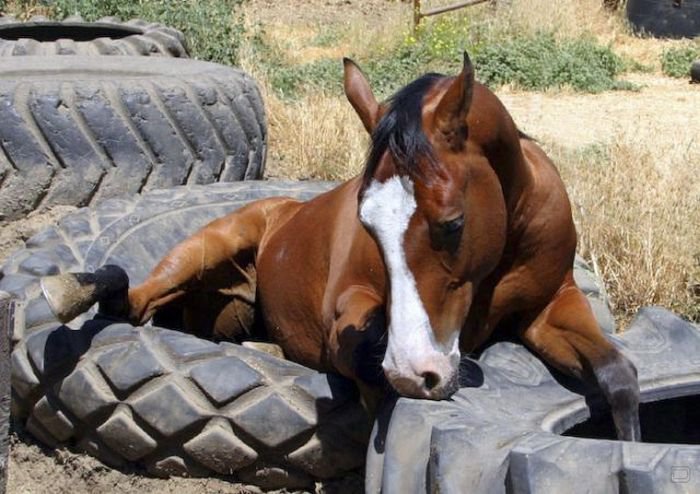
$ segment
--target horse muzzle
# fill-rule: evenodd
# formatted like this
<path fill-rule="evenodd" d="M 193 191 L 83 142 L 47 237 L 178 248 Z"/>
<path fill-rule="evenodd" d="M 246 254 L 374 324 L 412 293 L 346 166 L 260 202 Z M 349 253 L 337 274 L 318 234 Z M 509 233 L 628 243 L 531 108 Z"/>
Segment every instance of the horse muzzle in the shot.
<path fill-rule="evenodd" d="M 439 355 L 424 357 L 414 362 L 402 359 L 396 359 L 388 353 L 382 365 L 386 378 L 391 385 L 400 395 L 411 398 L 437 400 L 447 399 L 455 393 L 459 386 L 459 352 Z"/>

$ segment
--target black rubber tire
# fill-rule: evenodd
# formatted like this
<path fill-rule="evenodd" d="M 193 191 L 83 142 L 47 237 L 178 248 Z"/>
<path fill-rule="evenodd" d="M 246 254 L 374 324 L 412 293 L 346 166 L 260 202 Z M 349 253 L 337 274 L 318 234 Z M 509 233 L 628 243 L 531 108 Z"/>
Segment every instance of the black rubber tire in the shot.
<path fill-rule="evenodd" d="M 659 37 L 678 38 L 684 37 L 691 38 L 700 35 L 700 0 L 627 0 L 626 14 L 635 32 Z"/>
<path fill-rule="evenodd" d="M 27 241 L 26 248 L 10 257 L 0 272 L 0 287 L 21 301 L 13 337 L 15 344 L 12 356 L 13 414 L 40 440 L 48 445 L 74 444 L 113 466 L 135 460 L 157 475 L 226 475 L 267 488 L 308 485 L 313 480 L 337 476 L 363 465 L 369 425 L 350 384 L 339 377 L 321 374 L 291 363 L 227 343 L 217 344 L 160 328 L 140 328 L 91 319 L 91 313 L 70 324 L 76 331 L 58 326 L 38 285 L 38 277 L 69 271 L 91 271 L 109 262 L 125 267 L 133 283 L 139 283 L 169 248 L 207 222 L 253 200 L 278 195 L 308 199 L 334 185 L 320 182 L 250 182 L 154 191 L 133 199 L 111 200 L 93 208 L 84 208 Z M 599 300 L 606 307 L 595 277 L 577 260 L 575 277 L 592 300 Z M 236 379 L 220 378 L 231 374 Z"/>
<path fill-rule="evenodd" d="M 503 342 L 491 346 L 477 361 L 464 366 L 475 387 L 464 386 L 449 402 L 425 402 L 401 399 L 396 403 L 390 419 L 382 418 L 375 427 L 368 454 L 365 492 L 387 494 L 411 492 L 548 494 L 553 493 L 641 493 L 700 492 L 700 446 L 693 444 L 634 443 L 560 435 L 591 415 L 585 397 L 562 386 L 540 360 L 519 344 Z M 682 406 L 679 415 L 655 415 L 653 405 L 641 405 L 642 437 L 653 428 L 675 432 L 680 441 L 697 441 L 700 397 L 700 375 L 698 369 L 700 350 L 700 329 L 661 308 L 644 308 L 623 335 L 610 338 L 635 364 L 639 372 L 642 401 L 649 404 L 679 397 L 693 396 L 694 404 Z M 683 427 L 689 427 L 695 439 L 688 438 Z"/>
<path fill-rule="evenodd" d="M 105 17 L 94 22 L 86 22 L 79 16 L 72 16 L 60 21 L 54 21 L 42 16 L 35 16 L 23 23 L 12 16 L 1 16 L 0 21 L 0 57 L 18 56 L 83 55 L 89 56 L 96 55 L 159 56 L 185 58 L 189 57 L 185 37 L 181 31 L 161 24 L 135 19 L 124 22 L 115 17 Z"/>
<path fill-rule="evenodd" d="M 691 81 L 691 82 L 696 83 L 700 83 L 700 60 L 697 60 L 692 63 L 690 71 Z"/>
<path fill-rule="evenodd" d="M 184 184 L 201 184 L 262 178 L 266 156 L 266 125 L 263 104 L 255 81 L 239 69 L 188 59 L 129 57 L 36 57 L 5 58 L 0 76 L 0 220 L 16 219 L 34 210 L 58 204 L 84 206 L 112 197 L 131 195 L 138 192 Z"/>
<path fill-rule="evenodd" d="M 10 360 L 11 344 L 8 332 L 6 330 L 11 324 L 11 322 L 14 318 L 14 304 L 10 296 L 5 292 L 0 291 L 0 336 L 0 371 L 0 493 L 5 494 L 6 490 L 10 448 L 10 433 L 11 389 L 11 365 Z"/>

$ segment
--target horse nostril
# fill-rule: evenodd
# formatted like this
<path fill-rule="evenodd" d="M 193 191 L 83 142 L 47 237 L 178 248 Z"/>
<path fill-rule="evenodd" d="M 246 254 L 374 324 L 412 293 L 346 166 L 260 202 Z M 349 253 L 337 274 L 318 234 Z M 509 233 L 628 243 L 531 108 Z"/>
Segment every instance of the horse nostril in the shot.
<path fill-rule="evenodd" d="M 421 376 L 424 380 L 424 386 L 428 391 L 432 390 L 437 387 L 440 382 L 440 376 L 434 372 L 426 371 Z"/>

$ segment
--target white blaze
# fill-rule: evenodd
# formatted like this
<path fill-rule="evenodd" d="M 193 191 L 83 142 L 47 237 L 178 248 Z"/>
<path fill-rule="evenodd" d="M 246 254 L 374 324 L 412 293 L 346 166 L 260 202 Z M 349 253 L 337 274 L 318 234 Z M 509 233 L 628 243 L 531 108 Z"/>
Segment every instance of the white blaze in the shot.
<path fill-rule="evenodd" d="M 415 368 L 417 362 L 432 360 L 434 365 L 442 376 L 448 375 L 459 358 L 457 331 L 445 346 L 437 342 L 432 331 L 429 318 L 418 292 L 415 279 L 407 264 L 403 243 L 405 234 L 410 220 L 416 209 L 413 182 L 407 177 L 394 176 L 384 182 L 373 181 L 365 192 L 360 207 L 360 219 L 364 225 L 372 230 L 382 250 L 389 275 L 391 295 L 390 305 L 388 346 L 383 364 L 385 368 L 389 367 L 403 375 L 419 373 L 424 370 Z"/>

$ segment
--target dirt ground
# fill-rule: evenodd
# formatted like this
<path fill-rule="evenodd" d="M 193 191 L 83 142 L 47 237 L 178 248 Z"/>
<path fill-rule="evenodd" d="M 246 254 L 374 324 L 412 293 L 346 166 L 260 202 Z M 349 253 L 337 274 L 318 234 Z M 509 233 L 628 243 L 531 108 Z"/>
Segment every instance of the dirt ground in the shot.
<path fill-rule="evenodd" d="M 11 435 L 11 455 L 8 473 L 8 494 L 157 494 L 256 494 L 262 492 L 259 488 L 230 482 L 214 478 L 178 478 L 162 479 L 149 477 L 139 470 L 120 471 L 107 467 L 94 458 L 64 450 L 51 451 L 40 446 L 23 433 Z M 363 478 L 359 473 L 340 480 L 316 485 L 314 492 L 328 494 L 361 494 L 363 490 Z M 272 493 L 292 492 L 284 490 Z"/>
<path fill-rule="evenodd" d="M 658 75 L 636 75 L 627 79 L 641 85 L 639 92 L 611 92 L 595 95 L 548 93 L 526 93 L 505 89 L 498 93 L 521 128 L 536 138 L 574 148 L 610 139 L 622 130 L 679 146 L 700 146 L 700 85 L 691 86 L 685 80 L 674 80 Z M 148 478 L 135 471 L 120 472 L 109 468 L 92 458 L 63 450 L 51 451 L 42 448 L 24 435 L 12 435 L 8 490 L 9 494 L 78 493 L 120 492 L 125 493 L 237 493 L 258 492 L 257 489 L 216 479 L 191 479 L 175 478 L 167 480 Z M 374 19 L 408 8 L 406 3 L 383 0 L 295 0 L 284 2 L 269 0 L 250 0 L 249 13 L 255 21 L 262 23 L 278 23 L 326 22 L 356 16 Z M 30 215 L 25 219 L 0 225 L 0 264 L 29 237 L 73 209 L 69 207 L 56 207 L 49 211 Z M 362 479 L 355 475 L 338 483 L 317 487 L 316 492 L 362 492 Z"/>
<path fill-rule="evenodd" d="M 230 483 L 217 479 L 197 479 L 175 478 L 166 480 L 147 477 L 136 472 L 121 472 L 105 466 L 92 457 L 72 453 L 66 450 L 48 451 L 33 443 L 26 437 L 20 439 L 14 434 L 11 439 L 11 455 L 8 473 L 8 485 L 7 492 L 11 494 L 82 493 L 100 494 L 105 493 L 141 494 L 172 493 L 184 494 L 197 493 L 245 494 L 260 492 L 258 489 Z"/>
<path fill-rule="evenodd" d="M 623 78 L 640 86 L 639 91 L 610 91 L 598 95 L 520 92 L 503 89 L 497 92 L 519 127 L 536 138 L 570 148 L 581 147 L 609 140 L 622 133 L 653 138 L 664 144 L 700 146 L 700 121 L 696 112 L 700 105 L 700 84 L 694 85 L 683 79 L 675 79 L 653 74 L 631 74 Z"/>

